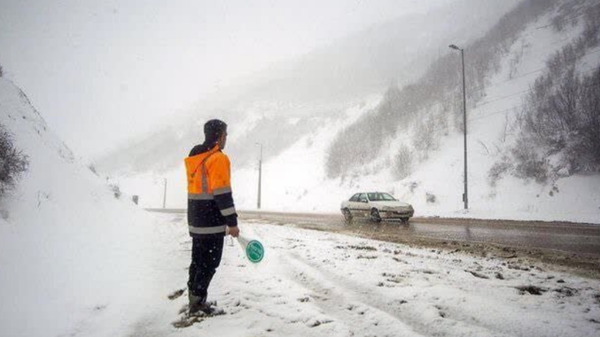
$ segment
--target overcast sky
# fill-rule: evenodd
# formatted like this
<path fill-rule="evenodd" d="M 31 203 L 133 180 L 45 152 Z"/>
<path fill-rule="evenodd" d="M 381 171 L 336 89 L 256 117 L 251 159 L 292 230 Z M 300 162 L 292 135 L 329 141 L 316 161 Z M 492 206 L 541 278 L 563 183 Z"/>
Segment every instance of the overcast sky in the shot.
<path fill-rule="evenodd" d="M 198 0 L 156 1 L 129 0 L 125 1 L 51 0 L 0 0 L 0 62 L 7 77 L 23 88 L 54 131 L 79 155 L 92 158 L 160 125 L 169 123 L 171 118 L 220 87 L 227 86 L 235 77 L 247 76 L 274 63 L 307 53 L 334 40 L 402 15 L 425 11 L 451 0 L 327 0 L 269 1 L 265 0 L 203 1 Z"/>

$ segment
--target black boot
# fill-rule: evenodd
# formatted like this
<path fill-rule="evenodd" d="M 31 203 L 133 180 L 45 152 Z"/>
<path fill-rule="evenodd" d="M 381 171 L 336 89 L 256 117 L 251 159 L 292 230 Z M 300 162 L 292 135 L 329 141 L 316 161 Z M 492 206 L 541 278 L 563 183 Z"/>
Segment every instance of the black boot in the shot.
<path fill-rule="evenodd" d="M 193 295 L 190 291 L 188 294 L 189 302 L 189 315 L 196 315 L 205 310 L 203 310 L 206 306 L 206 297 L 198 296 Z"/>

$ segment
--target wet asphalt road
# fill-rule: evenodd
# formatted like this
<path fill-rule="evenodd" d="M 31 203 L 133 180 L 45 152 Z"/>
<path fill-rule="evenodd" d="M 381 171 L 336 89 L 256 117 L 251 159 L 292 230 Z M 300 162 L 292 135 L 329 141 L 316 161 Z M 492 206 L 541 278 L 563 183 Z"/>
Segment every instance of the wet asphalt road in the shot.
<path fill-rule="evenodd" d="M 304 228 L 317 229 L 340 232 L 352 232 L 374 236 L 378 239 L 389 237 L 407 236 L 444 241 L 455 241 L 477 243 L 489 243 L 518 248 L 534 248 L 546 250 L 553 250 L 590 256 L 600 257 L 600 225 L 548 222 L 533 222 L 490 220 L 456 219 L 414 218 L 407 225 L 399 222 L 387 222 L 375 224 L 365 220 L 356 220 L 350 225 L 345 224 L 342 215 L 332 214 L 295 214 L 260 212 L 243 212 L 239 215 L 244 219 L 263 220 L 293 225 Z"/>
<path fill-rule="evenodd" d="M 571 253 L 592 257 L 600 257 L 600 225 L 557 222 L 545 222 L 490 220 L 432 218 L 412 218 L 409 224 L 403 224 L 399 222 L 387 222 L 375 224 L 365 220 L 355 220 L 350 226 L 344 222 L 341 214 L 310 214 L 242 211 L 238 213 L 243 220 L 258 220 L 303 228 L 322 230 L 350 234 L 358 234 L 382 240 L 398 241 L 398 239 L 417 238 L 444 241 L 457 241 L 461 242 L 495 244 L 503 246 L 528 249 L 530 248 Z M 174 213 L 185 212 L 185 210 L 165 210 Z"/>

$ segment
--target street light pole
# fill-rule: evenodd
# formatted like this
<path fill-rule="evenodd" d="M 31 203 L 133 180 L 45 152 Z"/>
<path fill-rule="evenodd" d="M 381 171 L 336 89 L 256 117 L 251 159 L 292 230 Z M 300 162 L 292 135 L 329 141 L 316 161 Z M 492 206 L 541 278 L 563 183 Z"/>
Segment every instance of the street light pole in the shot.
<path fill-rule="evenodd" d="M 263 149 L 263 145 L 260 143 L 256 143 L 256 145 L 260 146 L 260 152 L 259 167 L 258 186 L 257 206 L 257 209 L 261 209 L 261 195 L 262 175 L 262 163 Z"/>
<path fill-rule="evenodd" d="M 163 202 L 163 209 L 167 208 L 166 207 L 166 202 L 167 186 L 167 180 L 168 179 L 164 178 L 164 185 Z"/>
<path fill-rule="evenodd" d="M 462 49 L 453 44 L 448 47 L 457 50 L 461 51 L 462 71 L 462 75 L 463 97 L 463 118 L 464 142 L 464 192 L 463 196 L 464 208 L 466 211 L 468 208 L 468 194 L 467 157 L 467 122 L 466 99 L 466 93 L 465 72 L 464 53 L 464 49 Z"/>

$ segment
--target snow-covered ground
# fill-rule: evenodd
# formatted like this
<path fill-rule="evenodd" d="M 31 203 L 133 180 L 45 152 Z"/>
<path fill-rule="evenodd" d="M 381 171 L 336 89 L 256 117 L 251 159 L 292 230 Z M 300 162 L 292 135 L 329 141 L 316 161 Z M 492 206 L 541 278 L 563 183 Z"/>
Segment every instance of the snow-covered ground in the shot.
<path fill-rule="evenodd" d="M 23 92 L 7 80 L 0 78 L 0 122 L 13 136 L 15 146 L 28 156 L 30 165 L 14 190 L 0 200 L 0 336 L 20 337 L 45 336 L 115 336 L 129 325 L 129 319 L 145 311 L 145 300 L 158 284 L 146 281 L 152 278 L 151 267 L 155 263 L 154 252 L 160 245 L 160 226 L 153 225 L 156 219 L 134 206 L 125 196 L 117 199 L 107 184 L 83 165 L 77 162 L 70 150 L 50 131 L 42 117 L 33 107 Z"/>
<path fill-rule="evenodd" d="M 162 291 L 159 297 L 148 299 L 148 314 L 140 321 L 133 324 L 136 336 L 452 336 L 592 336 L 600 333 L 600 282 L 554 271 L 550 267 L 526 264 L 516 259 L 468 255 L 460 251 L 439 251 L 316 231 L 257 223 L 241 222 L 241 234 L 248 238 L 260 240 L 265 246 L 265 260 L 254 265 L 246 259 L 239 244 L 227 237 L 223 259 L 209 291 L 209 299 L 216 300 L 227 315 L 213 317 L 184 329 L 175 329 L 170 323 L 178 319 L 178 310 L 186 304 L 187 296 L 182 296 L 172 301 L 167 298 L 168 294 L 185 287 L 191 244 L 186 232 L 185 215 L 160 215 L 170 244 L 155 272 L 160 273 Z"/>
<path fill-rule="evenodd" d="M 0 78 L 0 121 L 14 136 L 15 146 L 29 156 L 30 165 L 14 191 L 0 199 L 0 336 L 187 336 L 208 335 L 231 336 L 398 336 L 583 336 L 599 334 L 600 327 L 600 281 L 558 272 L 547 266 L 530 264 L 518 259 L 468 255 L 460 251 L 441 251 L 375 241 L 316 231 L 246 222 L 240 224 L 243 236 L 261 240 L 266 248 L 266 257 L 260 264 L 253 264 L 246 260 L 237 242 L 227 241 L 223 260 L 209 293 L 227 313 L 179 330 L 172 325 L 186 301 L 186 295 L 170 300 L 167 295 L 185 287 L 190 259 L 190 241 L 185 214 L 150 214 L 139 209 L 124 196 L 117 198 L 106 182 L 76 160 L 69 150 L 50 130 L 22 91 L 8 81 Z"/>

